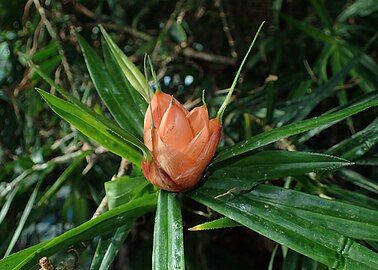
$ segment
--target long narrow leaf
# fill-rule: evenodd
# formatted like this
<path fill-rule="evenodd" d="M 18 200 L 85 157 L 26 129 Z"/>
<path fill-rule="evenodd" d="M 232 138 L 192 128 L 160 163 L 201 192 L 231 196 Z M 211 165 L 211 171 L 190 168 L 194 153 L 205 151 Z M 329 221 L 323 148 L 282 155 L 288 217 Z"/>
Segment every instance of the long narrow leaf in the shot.
<path fill-rule="evenodd" d="M 349 238 L 314 223 L 294 214 L 289 211 L 283 210 L 271 204 L 263 203 L 257 200 L 253 200 L 243 195 L 236 196 L 232 198 L 224 197 L 216 199 L 222 189 L 218 188 L 209 188 L 205 187 L 195 191 L 190 194 L 192 198 L 243 225 L 269 238 L 298 252 L 336 269 L 373 269 L 378 267 L 378 254 L 377 254 Z"/>
<path fill-rule="evenodd" d="M 335 124 L 331 122 L 326 125 L 321 126 L 306 132 L 302 134 L 295 139 L 296 142 L 302 144 L 309 140 L 311 138 L 318 134 L 329 127 Z M 378 91 L 375 91 L 353 101 L 352 104 L 363 103 L 367 102 L 370 100 L 375 98 L 378 92 Z M 346 104 L 348 105 L 343 105 L 336 108 L 330 110 L 323 115 L 333 113 L 338 110 L 340 110 L 348 107 L 351 104 Z M 328 152 L 326 153 L 338 156 L 340 155 L 333 152 Z M 350 157 L 349 160 L 353 160 Z"/>
<path fill-rule="evenodd" d="M 346 169 L 339 171 L 338 174 L 342 176 L 344 180 L 346 180 L 366 190 L 373 192 L 377 194 L 378 192 L 378 183 L 375 181 L 371 180 L 356 172 L 352 170 Z"/>
<path fill-rule="evenodd" d="M 215 168 L 215 170 L 209 177 L 209 179 L 216 179 L 218 178 L 229 179 L 231 183 L 237 183 L 232 181 L 234 179 L 241 179 L 246 180 L 244 184 L 238 183 L 236 184 L 240 185 L 235 187 L 235 191 L 247 190 L 259 183 L 266 180 L 279 178 L 279 177 L 300 175 L 308 173 L 335 169 L 352 164 L 349 161 L 332 156 L 317 153 L 282 151 L 262 151 L 223 166 L 219 168 Z"/>
<path fill-rule="evenodd" d="M 105 183 L 105 189 L 108 199 L 108 204 L 110 209 L 111 209 L 120 205 L 128 202 L 139 195 L 150 183 L 143 177 L 134 177 L 124 176 Z"/>
<path fill-rule="evenodd" d="M 325 199 L 304 193 L 288 189 L 272 186 L 264 185 L 260 185 L 248 194 L 243 194 L 243 197 L 256 201 L 277 207 L 277 208 L 294 214 L 308 220 L 314 224 L 325 227 L 338 232 L 344 235 L 359 239 L 370 240 L 376 241 L 378 237 L 376 233 L 378 229 L 378 222 L 376 218 L 378 212 L 366 208 L 340 202 Z M 236 226 L 235 221 L 230 221 L 223 219 L 218 220 L 198 225 L 193 228 L 220 228 Z M 231 185 L 223 181 L 212 181 L 204 186 L 212 188 L 219 185 L 221 190 L 227 190 L 236 184 Z"/>
<path fill-rule="evenodd" d="M 152 268 L 155 270 L 165 269 L 169 270 L 178 269 L 184 269 L 185 267 L 182 225 L 180 206 L 175 194 L 160 190 L 155 221 L 154 236 L 152 262 Z"/>
<path fill-rule="evenodd" d="M 0 214 L 0 225 L 5 218 L 7 214 L 11 204 L 15 197 L 15 196 L 18 192 L 21 186 L 19 185 L 18 185 L 7 195 L 6 200 L 4 204 L 1 209 Z"/>
<path fill-rule="evenodd" d="M 301 261 L 302 255 L 288 248 L 287 253 L 284 259 L 282 267 L 282 270 L 294 270 L 299 269 Z"/>
<path fill-rule="evenodd" d="M 0 269 L 11 269 L 15 270 L 22 269 L 28 269 L 36 265 L 39 259 L 44 256 L 49 256 L 76 243 L 89 240 L 95 237 L 109 232 L 120 226 L 124 225 L 125 220 L 130 220 L 138 217 L 154 209 L 156 205 L 156 195 L 154 194 L 144 196 L 129 203 L 115 208 L 103 214 L 96 218 L 86 222 L 52 239 L 16 253 L 0 261 Z"/>
<path fill-rule="evenodd" d="M 324 185 L 324 191 L 325 189 L 327 195 L 340 201 L 371 209 L 378 211 L 378 200 L 371 198 L 364 194 L 360 193 L 356 191 L 350 191 L 340 187 L 333 185 L 327 184 L 329 185 Z"/>
<path fill-rule="evenodd" d="M 149 86 L 148 86 L 144 77 L 140 70 L 134 65 L 122 51 L 111 38 L 104 28 L 100 24 L 100 28 L 103 35 L 107 44 L 108 44 L 111 51 L 118 63 L 121 69 L 125 76 L 131 84 L 145 99 L 147 101 L 149 100 L 148 97 L 149 96 L 148 91 L 150 91 Z"/>
<path fill-rule="evenodd" d="M 12 251 L 20 235 L 29 216 L 33 207 L 40 188 L 44 178 L 41 178 L 38 182 L 31 195 L 25 207 L 18 224 L 9 244 L 4 256 L 5 257 L 7 257 Z"/>
<path fill-rule="evenodd" d="M 313 38 L 330 44 L 341 43 L 341 41 L 330 35 L 326 34 L 317 28 L 314 27 L 306 23 L 284 14 L 281 14 L 281 17 L 287 22 L 294 27 L 312 37 Z"/>
<path fill-rule="evenodd" d="M 135 221 L 134 219 L 132 220 L 126 221 L 126 224 L 116 230 L 109 236 L 101 237 L 98 243 L 95 254 L 91 265 L 91 269 L 98 269 L 105 270 L 110 268 L 113 261 L 131 229 Z M 127 203 L 141 194 L 143 190 L 149 183 L 142 177 L 131 178 L 127 176 L 124 176 L 105 183 L 105 187 L 109 209 L 112 209 L 123 204 Z"/>
<path fill-rule="evenodd" d="M 44 203 L 50 199 L 62 186 L 64 183 L 68 178 L 81 163 L 84 158 L 89 154 L 92 152 L 90 151 L 85 151 L 80 155 L 73 160 L 73 161 L 59 177 L 54 183 L 43 195 L 40 199 L 38 203 L 38 207 Z"/>
<path fill-rule="evenodd" d="M 141 153 L 134 146 L 129 144 L 120 137 L 113 133 L 105 126 L 95 118 L 89 114 L 78 108 L 73 104 L 56 97 L 39 89 L 40 94 L 54 111 L 60 116 L 75 127 L 85 135 L 97 142 L 112 152 L 129 160 L 138 166 L 140 166 L 141 158 Z"/>
<path fill-rule="evenodd" d="M 73 104 L 70 105 L 74 105 L 78 108 L 75 109 L 80 109 L 83 113 L 88 115 L 102 125 L 107 128 L 107 133 L 113 133 L 113 136 L 116 136 L 124 140 L 128 143 L 138 148 L 142 151 L 144 156 L 148 159 L 151 159 L 151 155 L 148 149 L 139 139 L 129 132 L 119 127 L 107 119 L 103 116 L 95 113 L 89 108 L 74 96 L 63 89 L 58 85 L 45 73 L 39 68 L 26 56 L 21 55 L 26 58 L 33 70 L 34 70 L 47 82 L 53 87 L 61 94 Z M 38 89 L 39 93 L 43 92 L 43 90 Z M 139 162 L 134 164 L 140 166 Z"/>
<path fill-rule="evenodd" d="M 136 220 L 133 220 L 126 222 L 126 225 L 124 225 L 116 230 L 110 241 L 102 258 L 101 264 L 100 265 L 99 270 L 105 270 L 110 269 L 111 265 L 115 258 L 118 253 L 119 250 L 124 242 L 130 231 L 135 221 Z"/>
<path fill-rule="evenodd" d="M 143 121 L 144 115 L 147 109 L 148 104 L 141 94 L 132 86 L 127 78 L 120 68 L 116 59 L 116 55 L 113 55 L 109 46 L 106 42 L 103 42 L 102 45 L 105 64 L 109 72 L 113 77 L 117 87 L 121 89 L 125 89 L 132 98 L 134 103 L 138 106 L 139 118 L 142 120 L 141 123 L 143 127 Z"/>
<path fill-rule="evenodd" d="M 375 95 L 371 100 L 364 103 L 358 103 L 336 112 L 316 117 L 296 123 L 291 124 L 268 131 L 257 135 L 227 148 L 220 152 L 216 157 L 212 163 L 216 163 L 256 149 L 274 142 L 286 137 L 301 133 L 331 123 L 335 123 L 364 110 L 378 105 L 378 99 Z"/>
<path fill-rule="evenodd" d="M 77 38 L 82 50 L 89 73 L 97 91 L 114 117 L 123 129 L 131 130 L 134 135 L 142 137 L 143 133 L 143 119 L 139 112 L 139 109 L 135 103 L 131 95 L 129 94 L 127 89 L 119 89 L 112 75 L 108 70 L 102 60 L 99 58 L 95 52 L 81 36 L 77 34 Z"/>
<path fill-rule="evenodd" d="M 370 150 L 378 141 L 378 117 L 373 122 L 364 129 L 354 134 L 349 138 L 346 139 L 335 145 L 326 152 L 332 155 L 336 155 L 349 160 L 354 160 L 360 157 Z"/>
<path fill-rule="evenodd" d="M 223 217 L 218 219 L 203 223 L 195 226 L 191 228 L 188 229 L 191 231 L 198 231 L 215 229 L 219 229 L 243 226 L 238 223 L 226 217 Z"/>

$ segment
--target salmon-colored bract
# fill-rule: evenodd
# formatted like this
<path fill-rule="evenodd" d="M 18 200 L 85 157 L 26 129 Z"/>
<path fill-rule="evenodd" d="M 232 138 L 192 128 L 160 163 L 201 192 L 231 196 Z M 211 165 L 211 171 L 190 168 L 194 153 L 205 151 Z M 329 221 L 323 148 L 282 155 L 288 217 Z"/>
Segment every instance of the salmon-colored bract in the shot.
<path fill-rule="evenodd" d="M 173 96 L 157 91 L 153 97 L 150 106 L 146 111 L 144 125 L 144 143 L 152 153 L 152 161 L 142 160 L 142 169 L 145 176 L 151 183 L 160 188 L 168 191 L 181 192 L 192 188 L 197 184 L 206 168 L 214 155 L 221 135 L 221 128 L 217 119 L 209 119 L 208 112 L 206 106 L 197 107 L 190 111 L 186 110 Z"/>

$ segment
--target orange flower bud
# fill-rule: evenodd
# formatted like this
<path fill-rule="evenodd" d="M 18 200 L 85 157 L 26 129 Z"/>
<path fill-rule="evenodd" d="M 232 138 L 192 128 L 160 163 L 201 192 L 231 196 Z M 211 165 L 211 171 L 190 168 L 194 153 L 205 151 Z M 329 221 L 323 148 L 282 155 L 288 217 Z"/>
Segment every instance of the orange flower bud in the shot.
<path fill-rule="evenodd" d="M 221 128 L 217 119 L 213 119 L 209 120 L 208 111 L 205 106 L 196 107 L 190 113 L 176 100 L 171 96 L 158 91 L 154 95 L 149 108 L 146 112 L 144 124 L 144 142 L 151 152 L 153 157 L 152 161 L 142 160 L 142 169 L 145 176 L 151 183 L 160 188 L 165 190 L 177 192 L 188 190 L 197 184 L 216 151 L 221 133 Z"/>

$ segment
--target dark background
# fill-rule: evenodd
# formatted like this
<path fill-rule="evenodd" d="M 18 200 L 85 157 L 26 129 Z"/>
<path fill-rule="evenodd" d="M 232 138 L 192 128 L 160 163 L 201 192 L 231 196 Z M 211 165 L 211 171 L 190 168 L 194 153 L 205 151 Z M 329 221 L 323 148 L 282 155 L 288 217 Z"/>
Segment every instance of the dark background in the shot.
<path fill-rule="evenodd" d="M 362 4 L 355 11 L 348 9 L 354 1 L 233 1 L 227 0 L 217 1 L 122 1 L 112 0 L 90 1 L 37 1 L 45 12 L 43 16 L 36 10 L 35 1 L 0 1 L 0 182 L 8 182 L 25 169 L 63 154 L 90 142 L 78 133 L 56 148 L 54 144 L 72 132 L 70 126 L 53 113 L 36 93 L 34 86 L 55 92 L 35 74 L 27 66 L 19 57 L 18 52 L 27 52 L 61 85 L 81 97 L 86 96 L 86 101 L 94 110 L 108 114 L 95 91 L 73 32 L 77 31 L 101 53 L 101 36 L 97 24 L 102 24 L 128 56 L 141 67 L 145 53 L 150 53 L 165 92 L 171 93 L 190 107 L 200 104 L 202 89 L 206 89 L 206 97 L 213 115 L 223 99 L 218 93 L 230 86 L 238 66 L 261 22 L 266 21 L 251 57 L 241 75 L 235 94 L 234 102 L 227 111 L 223 145 L 243 139 L 262 130 L 259 119 L 267 105 L 266 79 L 270 74 L 278 77 L 273 86 L 275 107 L 279 109 L 286 100 L 305 95 L 334 76 L 339 71 L 333 49 L 321 34 L 343 41 L 352 53 L 339 56 L 342 67 L 367 44 L 378 28 L 377 10 Z M 61 193 L 47 205 L 37 208 L 27 224 L 16 246 L 17 251 L 90 219 L 103 193 L 103 184 L 117 173 L 120 158 L 107 152 L 92 156 L 93 167 L 84 175 L 80 175 L 86 164 L 74 173 Z M 194 233 L 185 232 L 186 254 L 188 269 L 267 269 L 275 243 L 242 227 Z M 114 269 L 150 269 L 152 244 L 153 214 L 138 220 L 114 264 Z M 299 147 L 316 151 L 328 148 L 372 122 L 374 111 L 353 120 L 353 126 L 343 121 Z M 361 64 L 360 68 L 350 72 L 340 84 L 347 100 L 361 97 L 376 89 L 378 77 L 374 71 Z M 5 223 L 0 224 L 0 255 L 5 251 L 17 220 L 33 189 L 26 189 L 17 198 L 17 204 L 12 204 Z M 204 216 L 215 218 L 216 214 L 186 198 L 183 205 L 184 227 L 188 228 L 207 220 Z M 320 103 L 310 116 L 318 115 L 342 103 L 342 98 L 334 94 Z M 48 175 L 44 185 L 50 186 L 64 170 L 65 166 L 56 166 Z M 89 263 L 95 247 L 92 243 L 79 260 L 84 270 Z M 283 254 L 279 246 L 275 260 L 275 269 L 280 269 Z M 243 125 L 245 117 L 244 112 L 248 112 L 253 122 L 249 131 Z M 365 167 L 356 169 L 368 177 L 374 177 L 377 173 Z M 365 53 L 376 60 L 376 40 Z M 276 125 L 274 115 L 266 124 Z M 352 188 L 349 184 L 341 181 L 343 188 Z M 41 177 L 38 171 L 34 177 Z"/>

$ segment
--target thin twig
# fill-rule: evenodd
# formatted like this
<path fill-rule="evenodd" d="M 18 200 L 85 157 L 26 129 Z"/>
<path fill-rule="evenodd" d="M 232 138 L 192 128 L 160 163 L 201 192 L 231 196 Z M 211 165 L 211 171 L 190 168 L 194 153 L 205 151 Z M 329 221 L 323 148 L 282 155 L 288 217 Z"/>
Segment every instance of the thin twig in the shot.
<path fill-rule="evenodd" d="M 96 25 L 101 24 L 104 28 L 108 29 L 113 30 L 124 32 L 141 39 L 147 41 L 151 40 L 153 37 L 149 35 L 139 31 L 133 27 L 128 26 L 126 25 L 120 26 L 115 24 L 109 23 L 101 22 L 96 15 L 96 14 L 91 11 L 83 5 L 79 3 L 75 2 L 75 7 L 74 5 L 75 10 L 97 22 L 95 23 L 86 24 L 91 27 L 98 26 Z"/>
<path fill-rule="evenodd" d="M 23 77 L 20 83 L 15 87 L 14 92 L 14 97 L 17 97 L 20 92 L 24 89 L 29 88 L 31 85 L 30 75 L 31 69 L 28 67 L 26 67 Z M 43 22 L 41 19 L 34 31 L 32 42 L 32 47 L 28 51 L 30 55 L 33 55 L 36 51 L 38 47 L 38 39 L 43 26 Z M 17 112 L 16 110 L 16 116 L 17 114 L 18 110 Z"/>
<path fill-rule="evenodd" d="M 185 56 L 192 58 L 203 60 L 209 62 L 224 64 L 229 65 L 235 65 L 236 61 L 232 58 L 220 55 L 211 54 L 211 53 L 200 52 L 193 49 L 189 47 L 188 47 L 183 50 L 182 49 L 182 54 Z"/>
<path fill-rule="evenodd" d="M 51 23 L 47 18 L 45 10 L 40 3 L 39 0 L 33 0 L 37 10 L 41 17 L 41 19 L 48 32 L 52 38 L 52 39 L 57 40 L 59 56 L 60 54 L 62 60 L 62 64 L 68 79 L 71 88 L 74 95 L 78 96 L 78 93 L 75 84 L 74 85 L 73 75 L 70 68 L 69 64 L 60 41 L 60 38 L 54 29 Z"/>
<path fill-rule="evenodd" d="M 108 210 L 108 201 L 107 196 L 104 196 L 101 201 L 95 212 L 91 218 L 92 219 L 93 219 L 99 216 L 104 213 Z"/>
<path fill-rule="evenodd" d="M 227 19 L 226 14 L 224 11 L 221 1 L 222 0 L 215 0 L 214 3 L 215 7 L 217 7 L 219 12 L 219 15 L 221 19 L 223 27 L 223 30 L 226 36 L 228 43 L 230 47 L 231 53 L 233 59 L 236 60 L 238 55 L 237 54 L 235 44 L 235 40 L 232 36 Z"/>
<path fill-rule="evenodd" d="M 100 24 L 106 29 L 107 29 L 120 32 L 122 33 L 126 33 L 137 38 L 139 38 L 145 41 L 149 41 L 153 39 L 154 37 L 150 35 L 137 30 L 137 29 L 134 28 L 126 25 L 121 26 L 116 24 L 111 23 L 107 23 L 103 22 L 97 20 L 96 23 L 87 23 L 83 25 L 79 25 L 81 26 L 92 27 L 98 26 L 98 24 Z"/>
<path fill-rule="evenodd" d="M 346 83 L 335 87 L 334 90 L 343 90 L 352 88 L 359 84 L 360 80 L 359 82 L 359 79 L 357 79 L 355 80 L 350 83 Z"/>
<path fill-rule="evenodd" d="M 31 6 L 33 2 L 33 0 L 28 0 L 25 5 L 24 7 L 24 11 L 22 17 L 22 25 L 25 25 L 28 17 L 29 17 L 29 11 Z"/>
<path fill-rule="evenodd" d="M 308 61 L 306 60 L 304 60 L 304 65 L 307 71 L 311 78 L 314 82 L 317 82 L 318 80 L 315 74 L 308 63 Z"/>
<path fill-rule="evenodd" d="M 181 50 L 177 50 L 177 52 L 187 57 L 215 63 L 230 65 L 235 65 L 236 61 L 233 58 L 225 56 L 210 53 L 202 52 L 197 51 L 190 47 L 187 47 Z M 127 33 L 135 37 L 147 41 L 151 41 L 154 37 L 145 33 L 141 32 L 134 28 L 127 26 L 119 26 L 115 24 L 109 23 L 103 23 L 99 22 L 97 23 L 88 23 L 84 25 L 88 27 L 93 27 L 98 25 L 99 23 L 106 29 L 123 32 L 123 33 Z M 180 46 L 176 46 L 177 48 L 180 49 Z M 172 58 L 174 57 L 169 57 Z"/>

